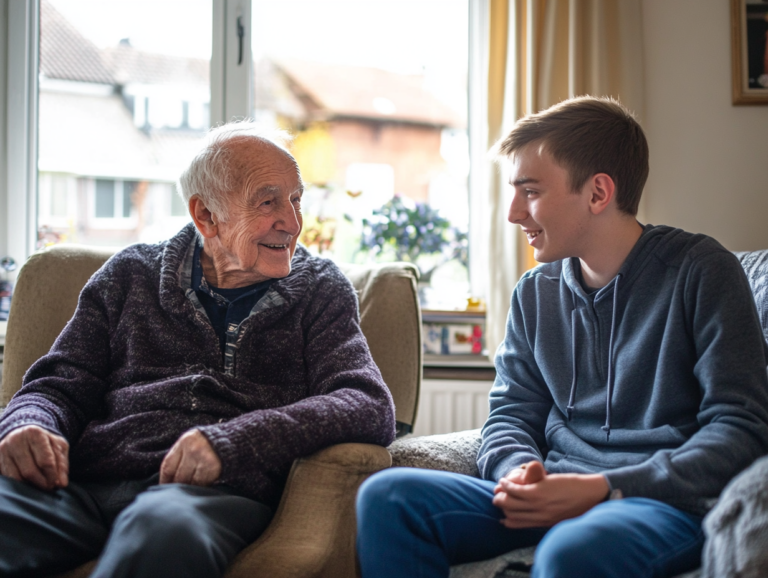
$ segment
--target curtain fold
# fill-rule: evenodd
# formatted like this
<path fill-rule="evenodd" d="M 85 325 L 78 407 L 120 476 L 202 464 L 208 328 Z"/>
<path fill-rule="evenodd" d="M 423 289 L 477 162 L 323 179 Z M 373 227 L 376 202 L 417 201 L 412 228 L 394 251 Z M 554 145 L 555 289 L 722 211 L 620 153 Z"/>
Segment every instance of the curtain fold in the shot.
<path fill-rule="evenodd" d="M 542 110 L 567 98 L 580 95 L 613 96 L 634 111 L 642 124 L 643 110 L 643 81 L 641 0 L 484 0 L 489 2 L 487 100 L 488 148 L 509 132 L 518 118 Z M 486 342 L 491 355 L 503 339 L 510 296 L 519 277 L 536 263 L 520 229 L 507 222 L 506 218 L 511 198 L 506 167 L 489 165 L 487 179 L 487 256 L 487 311 Z"/>

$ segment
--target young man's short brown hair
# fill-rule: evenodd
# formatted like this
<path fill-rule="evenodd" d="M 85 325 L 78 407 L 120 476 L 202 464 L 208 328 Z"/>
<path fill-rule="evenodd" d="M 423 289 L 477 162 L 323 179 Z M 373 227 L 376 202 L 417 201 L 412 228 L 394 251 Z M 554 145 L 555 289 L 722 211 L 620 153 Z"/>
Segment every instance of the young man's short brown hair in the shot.
<path fill-rule="evenodd" d="M 619 210 L 630 215 L 637 215 L 641 194 L 649 173 L 649 154 L 647 142 L 642 129 L 633 116 L 623 105 L 613 99 L 584 96 L 564 101 L 541 112 L 520 119 L 507 137 L 503 139 L 496 145 L 495 150 L 499 156 L 508 157 L 532 143 L 541 143 L 557 163 L 568 171 L 571 187 L 575 192 L 580 190 L 590 177 L 598 173 L 609 174 L 616 186 L 616 200 Z"/>

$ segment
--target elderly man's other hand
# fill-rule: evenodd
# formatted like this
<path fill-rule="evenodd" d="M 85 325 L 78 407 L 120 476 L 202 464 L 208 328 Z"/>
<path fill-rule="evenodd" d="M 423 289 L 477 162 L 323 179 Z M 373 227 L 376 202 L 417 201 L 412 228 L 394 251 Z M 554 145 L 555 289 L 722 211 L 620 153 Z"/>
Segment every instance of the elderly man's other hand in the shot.
<path fill-rule="evenodd" d="M 43 490 L 51 490 L 68 486 L 69 462 L 68 458 L 69 444 L 64 438 L 35 425 L 28 425 L 13 430 L 0 441 L 0 474 L 18 481 L 26 481 Z"/>
<path fill-rule="evenodd" d="M 173 446 L 165 457 L 160 468 L 160 483 L 180 483 L 203 486 L 209 486 L 217 480 L 221 473 L 221 461 L 205 436 L 196 428 L 183 434 Z"/>

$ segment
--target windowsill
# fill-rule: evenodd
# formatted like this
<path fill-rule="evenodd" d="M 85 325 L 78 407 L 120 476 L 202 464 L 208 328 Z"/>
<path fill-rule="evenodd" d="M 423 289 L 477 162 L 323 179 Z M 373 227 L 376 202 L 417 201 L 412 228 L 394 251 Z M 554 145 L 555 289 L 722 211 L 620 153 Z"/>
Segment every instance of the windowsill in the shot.
<path fill-rule="evenodd" d="M 465 368 L 475 368 L 494 369 L 493 361 L 486 355 L 465 354 L 447 355 L 425 353 L 423 356 L 423 367 L 442 367 Z"/>
<path fill-rule="evenodd" d="M 492 361 L 485 355 L 445 355 L 423 354 L 423 379 L 430 379 L 468 380 L 473 381 L 495 381 L 495 369 Z"/>
<path fill-rule="evenodd" d="M 485 310 L 478 311 L 472 310 L 442 310 L 422 309 L 422 321 L 430 323 L 470 323 L 481 324 L 485 322 Z"/>
<path fill-rule="evenodd" d="M 472 368 L 450 367 L 423 367 L 423 380 L 449 380 L 472 381 L 483 381 L 494 382 L 496 375 L 494 369 Z"/>

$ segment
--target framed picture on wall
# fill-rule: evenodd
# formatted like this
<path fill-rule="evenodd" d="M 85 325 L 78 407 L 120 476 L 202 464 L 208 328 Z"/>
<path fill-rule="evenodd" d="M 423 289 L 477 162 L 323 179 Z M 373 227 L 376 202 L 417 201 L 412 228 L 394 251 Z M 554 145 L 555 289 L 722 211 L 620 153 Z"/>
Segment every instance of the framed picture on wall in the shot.
<path fill-rule="evenodd" d="M 768 104 L 768 0 L 731 0 L 732 48 L 732 87 L 733 105 L 755 104 Z"/>

